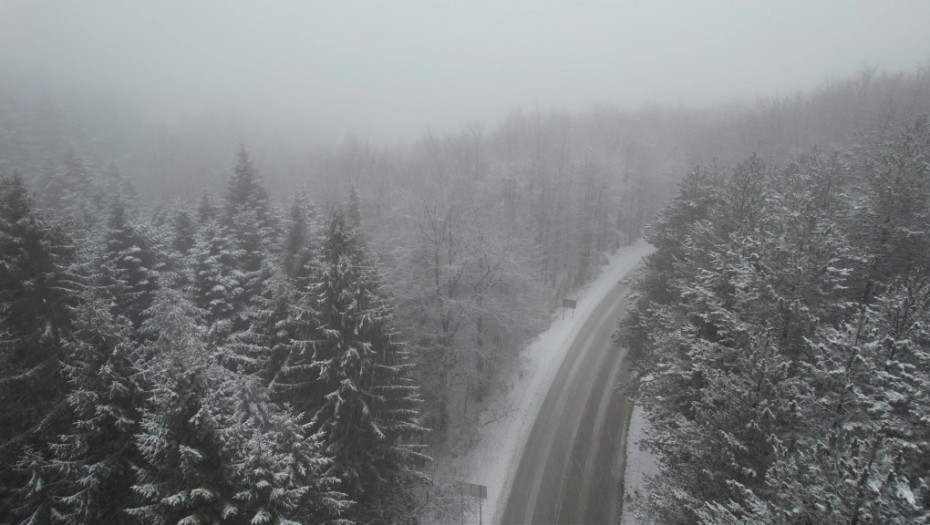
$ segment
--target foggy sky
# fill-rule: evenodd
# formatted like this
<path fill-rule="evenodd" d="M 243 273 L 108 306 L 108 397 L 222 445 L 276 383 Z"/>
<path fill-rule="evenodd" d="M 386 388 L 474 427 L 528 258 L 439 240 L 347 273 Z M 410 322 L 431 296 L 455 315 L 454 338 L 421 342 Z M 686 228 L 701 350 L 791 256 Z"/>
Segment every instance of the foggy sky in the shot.
<path fill-rule="evenodd" d="M 602 103 L 633 110 L 646 104 L 697 106 L 786 95 L 859 70 L 866 64 L 889 72 L 928 64 L 930 56 L 930 1 L 695 1 L 665 2 L 501 0 L 287 1 L 168 1 L 90 0 L 86 1 L 0 0 L 0 74 L 31 79 L 60 87 L 97 90 L 129 100 L 166 119 L 204 110 L 230 111 L 280 124 L 283 129 L 316 130 L 335 137 L 350 133 L 386 144 L 414 138 L 429 130 L 443 132 L 474 121 L 492 124 L 513 109 L 582 110 Z"/>

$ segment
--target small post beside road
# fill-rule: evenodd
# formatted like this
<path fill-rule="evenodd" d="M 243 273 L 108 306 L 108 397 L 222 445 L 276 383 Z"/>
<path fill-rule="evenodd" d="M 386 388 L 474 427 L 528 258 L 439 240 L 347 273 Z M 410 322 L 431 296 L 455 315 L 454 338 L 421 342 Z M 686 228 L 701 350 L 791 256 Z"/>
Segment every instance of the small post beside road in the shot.
<path fill-rule="evenodd" d="M 482 512 L 482 500 L 487 499 L 487 487 L 462 481 L 457 482 L 460 494 L 460 497 L 463 501 L 463 507 L 464 509 L 464 497 L 466 496 L 479 499 L 479 525 L 483 523 Z M 464 525 L 464 511 L 463 509 L 462 518 L 462 521 Z"/>
<path fill-rule="evenodd" d="M 564 309 L 568 308 L 572 308 L 572 319 L 574 319 L 574 314 L 577 302 L 573 299 L 562 298 L 563 316 L 564 320 Z"/>

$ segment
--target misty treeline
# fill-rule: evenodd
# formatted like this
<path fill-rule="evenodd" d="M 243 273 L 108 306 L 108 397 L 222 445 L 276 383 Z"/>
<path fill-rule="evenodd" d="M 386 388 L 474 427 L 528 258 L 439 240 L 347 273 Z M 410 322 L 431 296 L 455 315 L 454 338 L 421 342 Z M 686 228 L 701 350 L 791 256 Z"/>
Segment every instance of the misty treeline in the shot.
<path fill-rule="evenodd" d="M 926 71 L 874 83 L 867 76 L 832 84 L 815 96 L 786 102 L 772 116 L 773 139 L 794 135 L 808 143 L 800 153 L 750 155 L 735 164 L 707 163 L 690 172 L 646 236 L 658 250 L 647 259 L 634 308 L 621 325 L 620 339 L 637 353 L 640 372 L 635 390 L 652 426 L 645 445 L 657 454 L 660 469 L 637 506 L 647 522 L 670 524 L 926 523 L 930 518 L 930 123 L 930 77 Z M 808 135 L 781 126 L 785 115 L 807 115 L 841 119 L 818 122 Z M 848 140 L 838 142 L 817 134 L 838 124 L 849 129 Z"/>
<path fill-rule="evenodd" d="M 432 430 L 428 439 L 435 444 L 450 435 L 464 445 L 475 436 L 476 405 L 495 381 L 513 368 L 517 351 L 549 321 L 553 305 L 597 272 L 607 253 L 639 237 L 644 224 L 673 186 L 672 178 L 692 162 L 686 147 L 701 127 L 685 125 L 690 117 L 653 110 L 630 114 L 606 109 L 576 116 L 558 113 L 516 113 L 491 130 L 473 124 L 446 135 L 430 135 L 411 145 L 384 149 L 350 137 L 333 147 L 291 151 L 286 144 L 268 145 L 263 136 L 255 139 L 268 191 L 279 236 L 291 215 L 291 196 L 302 189 L 322 221 L 332 207 L 351 204 L 396 309 L 396 327 L 414 365 L 413 376 L 422 388 L 421 423 Z M 155 238 L 154 245 L 176 249 L 193 241 L 210 227 L 199 209 L 202 189 L 208 188 L 204 206 L 223 204 L 216 194 L 218 165 L 226 178 L 233 142 L 227 143 L 221 159 L 214 158 L 233 123 L 211 117 L 170 130 L 145 131 L 142 123 L 122 121 L 97 105 L 57 102 L 53 96 L 6 90 L 3 171 L 22 173 L 44 214 L 67 221 L 71 230 L 93 231 L 117 193 Z M 188 197 L 178 203 L 160 197 L 172 192 Z M 182 223 L 187 230 L 174 234 Z"/>
<path fill-rule="evenodd" d="M 302 165 L 302 179 L 279 173 L 270 183 L 244 148 L 229 144 L 219 184 L 210 160 L 185 164 L 166 140 L 146 146 L 149 135 L 97 130 L 101 122 L 69 106 L 23 95 L 4 98 L 0 298 L 2 328 L 0 451 L 2 514 L 15 522 L 305 522 L 411 522 L 424 504 L 424 444 L 454 437 L 454 447 L 465 446 L 475 433 L 476 403 L 510 370 L 523 343 L 546 324 L 556 301 L 595 274 L 609 252 L 638 237 L 645 220 L 662 199 L 676 166 L 662 155 L 674 141 L 663 137 L 664 115 L 641 116 L 643 127 L 624 115 L 607 112 L 580 117 L 558 114 L 513 115 L 491 134 L 476 125 L 403 148 L 379 149 L 353 138 L 333 148 L 268 163 Z M 198 180 L 198 192 L 178 179 Z M 142 155 L 119 154 L 119 144 Z M 158 199 L 173 188 L 180 198 Z"/>
<path fill-rule="evenodd" d="M 453 450 L 467 446 L 479 427 L 477 404 L 517 366 L 518 350 L 550 320 L 553 306 L 596 273 L 607 253 L 635 239 L 690 165 L 735 162 L 756 150 L 765 158 L 782 159 L 819 143 L 832 153 L 859 138 L 860 123 L 895 111 L 909 113 L 926 100 L 926 75 L 863 75 L 836 82 L 809 96 L 698 111 L 649 108 L 631 113 L 602 107 L 583 114 L 515 113 L 491 129 L 466 124 L 457 133 L 430 135 L 411 145 L 383 149 L 351 137 L 329 148 L 305 148 L 269 133 L 249 139 L 249 152 L 234 153 L 244 122 L 212 116 L 153 126 L 127 108 L 89 97 L 3 87 L 0 91 L 0 174 L 3 178 L 0 265 L 0 418 L 0 513 L 21 522 L 190 521 L 409 522 L 423 505 L 428 462 L 421 445 L 448 442 Z"/>

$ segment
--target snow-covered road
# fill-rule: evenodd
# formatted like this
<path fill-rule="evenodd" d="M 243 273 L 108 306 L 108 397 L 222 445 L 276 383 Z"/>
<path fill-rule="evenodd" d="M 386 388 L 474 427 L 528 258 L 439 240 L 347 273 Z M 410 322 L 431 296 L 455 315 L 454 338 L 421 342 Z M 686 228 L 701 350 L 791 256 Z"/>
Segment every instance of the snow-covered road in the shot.
<path fill-rule="evenodd" d="M 576 294 L 577 309 L 573 320 L 569 314 L 563 319 L 559 313 L 555 315 L 551 326 L 523 350 L 519 367 L 510 380 L 507 388 L 485 409 L 480 418 L 483 423 L 478 441 L 465 454 L 452 458 L 437 458 L 448 472 L 455 472 L 459 479 L 488 486 L 488 498 L 484 503 L 483 511 L 484 521 L 491 522 L 487 518 L 498 515 L 502 495 L 516 471 L 525 446 L 547 393 L 569 350 L 579 337 L 586 322 L 612 292 L 616 294 L 618 282 L 628 275 L 653 248 L 648 244 L 641 242 L 618 251 L 602 269 L 599 277 Z M 478 516 L 474 515 L 468 519 L 477 523 Z"/>

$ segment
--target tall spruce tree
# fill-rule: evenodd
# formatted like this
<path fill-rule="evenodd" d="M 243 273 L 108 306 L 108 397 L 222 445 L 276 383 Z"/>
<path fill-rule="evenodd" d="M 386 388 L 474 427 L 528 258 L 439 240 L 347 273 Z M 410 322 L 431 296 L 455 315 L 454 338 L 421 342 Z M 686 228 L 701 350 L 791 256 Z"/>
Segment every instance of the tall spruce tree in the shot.
<path fill-rule="evenodd" d="M 357 522 L 412 522 L 412 487 L 422 476 L 415 470 L 426 460 L 414 443 L 425 431 L 417 423 L 419 399 L 416 387 L 408 377 L 409 366 L 402 346 L 395 341 L 392 308 L 381 290 L 380 280 L 355 231 L 341 213 L 334 213 L 317 260 L 313 262 L 305 309 L 296 309 L 294 321 L 303 337 L 297 337 L 276 382 L 285 399 L 325 440 L 326 450 L 333 458 L 332 474 L 342 479 L 342 489 L 356 504 L 346 517 Z"/>
<path fill-rule="evenodd" d="M 159 291 L 143 325 L 153 340 L 146 349 L 151 356 L 145 371 L 153 386 L 148 405 L 144 412 L 136 441 L 142 460 L 136 471 L 136 482 L 132 487 L 141 504 L 126 509 L 128 513 L 141 523 L 162 525 L 181 523 L 224 523 L 233 521 L 240 513 L 234 499 L 236 491 L 230 475 L 230 460 L 225 451 L 217 411 L 208 402 L 211 386 L 216 384 L 223 369 L 210 364 L 209 353 L 201 326 L 202 312 L 185 299 L 179 292 L 166 288 Z"/>
<path fill-rule="evenodd" d="M 175 216 L 173 220 L 173 238 L 171 242 L 172 249 L 184 256 L 188 255 L 196 242 L 196 233 L 197 229 L 192 218 L 187 210 L 180 210 Z"/>
<path fill-rule="evenodd" d="M 201 194 L 197 209 L 197 217 L 200 222 L 203 223 L 216 219 L 217 212 L 208 193 L 205 192 Z"/>
<path fill-rule="evenodd" d="M 67 386 L 62 367 L 63 354 L 62 343 L 71 331 L 71 307 L 75 302 L 76 281 L 68 269 L 74 259 L 74 249 L 61 231 L 36 214 L 32 200 L 22 179 L 15 175 L 0 182 L 0 515 L 10 516 L 14 505 L 12 492 L 26 484 L 29 478 L 41 479 L 40 473 L 32 469 L 48 458 L 47 444 L 61 431 L 65 422 Z M 31 450 L 23 471 L 15 468 L 23 451 Z"/>
<path fill-rule="evenodd" d="M 71 391 L 67 399 L 73 413 L 71 426 L 52 446 L 54 454 L 51 469 L 62 484 L 55 502 L 57 507 L 55 522 L 71 524 L 124 522 L 127 518 L 123 511 L 133 500 L 134 469 L 139 457 L 134 441 L 141 415 L 144 387 L 138 364 L 140 357 L 132 340 L 133 332 L 131 324 L 125 317 L 112 315 L 108 300 L 91 292 L 75 312 L 73 335 L 66 343 L 66 371 Z"/>
<path fill-rule="evenodd" d="M 102 265 L 103 271 L 103 286 L 108 289 L 114 301 L 115 314 L 126 316 L 138 330 L 144 318 L 144 311 L 150 306 L 158 285 L 158 271 L 161 266 L 150 241 L 139 228 L 130 223 L 126 210 L 121 201 L 117 200 L 112 204 L 108 221 Z"/>
<path fill-rule="evenodd" d="M 223 225 L 231 228 L 235 223 L 235 216 L 245 209 L 255 212 L 257 221 L 264 227 L 273 227 L 273 219 L 267 190 L 244 145 L 240 145 L 231 177 L 227 182 L 226 199 L 223 214 Z"/>
<path fill-rule="evenodd" d="M 239 509 L 240 523 L 267 523 L 340 523 L 350 504 L 345 495 L 337 490 L 340 480 L 327 472 L 333 461 L 323 453 L 324 444 L 319 434 L 310 434 L 305 426 L 298 425 L 290 412 L 273 403 L 266 388 L 258 376 L 246 374 L 226 374 L 227 380 L 214 392 L 218 399 L 212 403 L 225 404 L 230 408 L 224 414 L 222 435 L 228 452 L 234 459 L 231 464 L 230 476 L 236 487 L 235 499 Z"/>
<path fill-rule="evenodd" d="M 267 288 L 262 295 L 254 299 L 256 310 L 248 330 L 233 334 L 222 350 L 222 356 L 227 367 L 238 372 L 256 375 L 264 385 L 268 386 L 279 372 L 292 341 L 289 320 L 291 313 L 300 299 L 293 282 L 280 273 L 274 273 L 267 283 Z"/>
<path fill-rule="evenodd" d="M 294 199 L 288 212 L 283 245 L 283 258 L 282 262 L 286 275 L 293 279 L 298 279 L 302 271 L 306 266 L 313 254 L 317 236 L 316 215 L 313 208 L 305 194 L 301 192 Z"/>
<path fill-rule="evenodd" d="M 93 225 L 93 215 L 97 208 L 93 203 L 95 197 L 106 192 L 97 192 L 91 170 L 81 155 L 69 148 L 60 158 L 57 166 L 49 166 L 40 181 L 40 206 L 44 212 L 54 214 L 69 225 L 73 235 L 82 233 L 82 229 Z"/>
<path fill-rule="evenodd" d="M 237 326 L 241 324 L 243 304 L 245 274 L 239 269 L 240 251 L 233 241 L 217 223 L 208 223 L 199 234 L 191 253 L 192 279 L 192 295 L 194 304 L 205 312 L 205 322 L 208 328 L 208 338 L 215 345 L 227 340 Z"/>
<path fill-rule="evenodd" d="M 277 222 L 270 205 L 267 191 L 259 174 L 244 147 L 240 146 L 233 172 L 227 183 L 225 207 L 220 226 L 233 244 L 237 258 L 235 266 L 242 292 L 234 301 L 233 306 L 238 315 L 233 321 L 230 334 L 247 330 L 258 314 L 269 287 L 268 282 L 278 261 L 270 255 L 278 249 Z"/>

